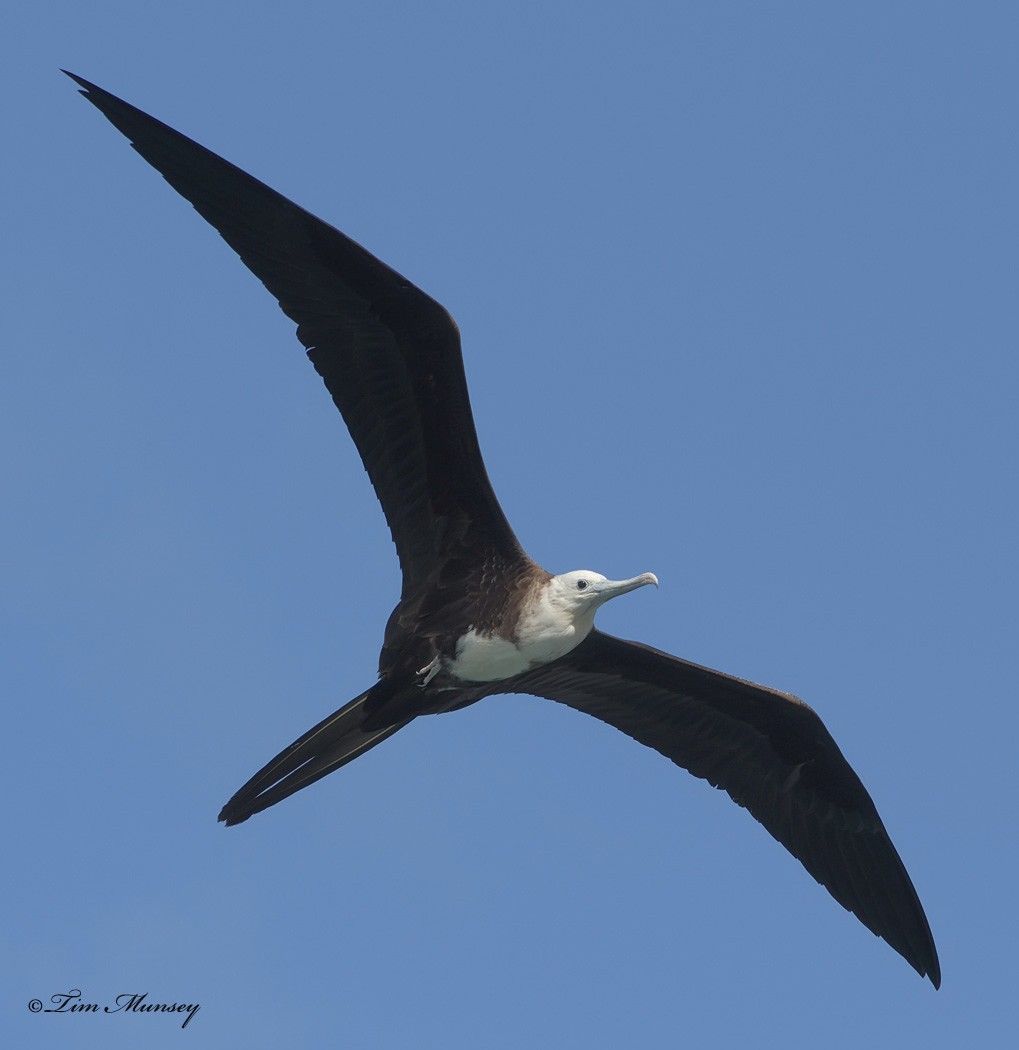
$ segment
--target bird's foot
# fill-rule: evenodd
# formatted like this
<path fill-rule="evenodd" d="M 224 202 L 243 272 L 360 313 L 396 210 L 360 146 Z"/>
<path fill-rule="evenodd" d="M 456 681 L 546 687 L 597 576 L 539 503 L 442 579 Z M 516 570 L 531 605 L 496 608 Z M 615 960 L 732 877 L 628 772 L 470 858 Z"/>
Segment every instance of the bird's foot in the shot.
<path fill-rule="evenodd" d="M 419 688 L 425 688 L 440 670 L 440 658 L 437 654 L 434 659 L 424 667 L 418 670 L 416 674 L 421 677 L 421 681 L 417 682 Z"/>

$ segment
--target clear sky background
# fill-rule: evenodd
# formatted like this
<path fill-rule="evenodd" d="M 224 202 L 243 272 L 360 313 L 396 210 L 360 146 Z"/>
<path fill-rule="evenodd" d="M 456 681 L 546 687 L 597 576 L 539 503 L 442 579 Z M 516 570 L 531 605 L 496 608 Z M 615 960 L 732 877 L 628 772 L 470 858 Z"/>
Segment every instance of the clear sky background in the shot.
<path fill-rule="evenodd" d="M 16 1047 L 487 1048 L 1006 1046 L 1016 1034 L 1017 628 L 1017 10 L 1012 3 L 247 3 L 35 3 L 5 17 L 4 108 L 0 543 L 5 757 L 3 1043 Z M 506 697 L 414 725 L 359 762 L 237 829 L 215 824 L 219 805 L 276 751 L 373 681 L 382 627 L 400 589 L 395 551 L 351 441 L 284 315 L 221 241 L 56 70 L 76 70 L 203 142 L 350 234 L 446 305 L 459 322 L 480 439 L 498 495 L 529 553 L 553 571 L 592 567 L 616 578 L 654 570 L 663 586 L 624 597 L 599 614 L 602 628 L 800 695 L 817 708 L 873 795 L 924 902 L 943 961 L 940 994 L 835 903 L 754 821 L 722 795 L 615 731 L 544 700 Z M 73 988 L 100 1005 L 127 991 L 202 1006 L 186 1031 L 171 1017 L 30 1015 L 27 1002 Z"/>

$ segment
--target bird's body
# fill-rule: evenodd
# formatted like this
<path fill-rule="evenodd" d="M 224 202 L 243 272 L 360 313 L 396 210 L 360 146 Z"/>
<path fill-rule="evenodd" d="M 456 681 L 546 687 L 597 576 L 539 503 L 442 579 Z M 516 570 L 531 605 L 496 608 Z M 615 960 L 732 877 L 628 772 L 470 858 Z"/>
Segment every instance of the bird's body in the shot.
<path fill-rule="evenodd" d="M 521 692 L 547 697 L 607 722 L 716 786 L 750 811 L 840 903 L 939 986 L 940 969 L 931 932 L 915 890 L 866 790 L 815 712 L 796 698 L 597 631 L 593 619 L 601 603 L 657 580 L 650 572 L 618 583 L 586 569 L 557 575 L 540 568 L 524 553 L 495 498 L 478 448 L 455 323 L 441 306 L 353 241 L 226 161 L 95 85 L 74 76 L 86 96 L 218 231 L 298 325 L 297 333 L 351 432 L 389 524 L 403 573 L 403 590 L 384 632 L 377 682 L 287 747 L 234 794 L 219 816 L 228 825 L 241 823 L 359 756 L 422 715 L 456 710 L 495 693 Z"/>
<path fill-rule="evenodd" d="M 620 594 L 658 581 L 651 572 L 627 581 L 608 581 L 599 574 L 581 570 L 537 581 L 516 606 L 505 609 L 502 621 L 491 632 L 479 631 L 472 625 L 456 641 L 452 659 L 434 665 L 459 684 L 503 681 L 549 663 L 566 655 L 587 638 L 593 628 L 595 613 L 600 604 Z"/>

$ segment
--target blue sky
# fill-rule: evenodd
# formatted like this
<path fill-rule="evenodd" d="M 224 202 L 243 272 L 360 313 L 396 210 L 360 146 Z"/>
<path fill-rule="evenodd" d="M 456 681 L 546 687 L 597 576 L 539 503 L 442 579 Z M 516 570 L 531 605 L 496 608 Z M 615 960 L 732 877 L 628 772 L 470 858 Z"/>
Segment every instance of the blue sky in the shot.
<path fill-rule="evenodd" d="M 8 746 L 3 1029 L 18 1047 L 294 1046 L 466 1048 L 575 1047 L 1004 1045 L 1015 1032 L 1016 628 L 1016 37 L 1019 19 L 1012 4 L 357 4 L 182 3 L 171 5 L 38 3 L 7 19 L 6 102 L 0 446 L 4 449 L 2 648 Z M 719 793 L 607 727 L 539 699 L 504 698 L 415 724 L 369 756 L 238 829 L 216 826 L 218 807 L 271 754 L 372 682 L 382 628 L 400 587 L 394 551 L 350 439 L 281 312 L 215 235 L 56 71 L 65 65 L 202 141 L 350 234 L 446 305 L 459 322 L 481 443 L 498 494 L 525 547 L 549 569 L 594 568 L 616 578 L 652 569 L 663 586 L 616 601 L 599 615 L 602 628 L 800 695 L 818 710 L 870 790 L 922 896 L 942 957 L 940 994 L 840 908 L 750 818 Z M 30 1015 L 26 1003 L 75 987 L 102 1004 L 127 991 L 202 1005 L 184 1034 L 169 1017 Z"/>

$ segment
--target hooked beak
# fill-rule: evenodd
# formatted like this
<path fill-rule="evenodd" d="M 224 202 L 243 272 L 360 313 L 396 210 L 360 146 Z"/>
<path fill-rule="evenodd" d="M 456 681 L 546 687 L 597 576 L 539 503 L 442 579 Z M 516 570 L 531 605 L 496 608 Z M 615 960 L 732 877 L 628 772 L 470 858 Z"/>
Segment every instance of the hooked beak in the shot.
<path fill-rule="evenodd" d="M 618 581 L 609 580 L 597 585 L 599 600 L 599 605 L 617 596 L 647 585 L 653 585 L 657 588 L 659 584 L 657 577 L 652 573 L 648 572 L 628 580 Z"/>

